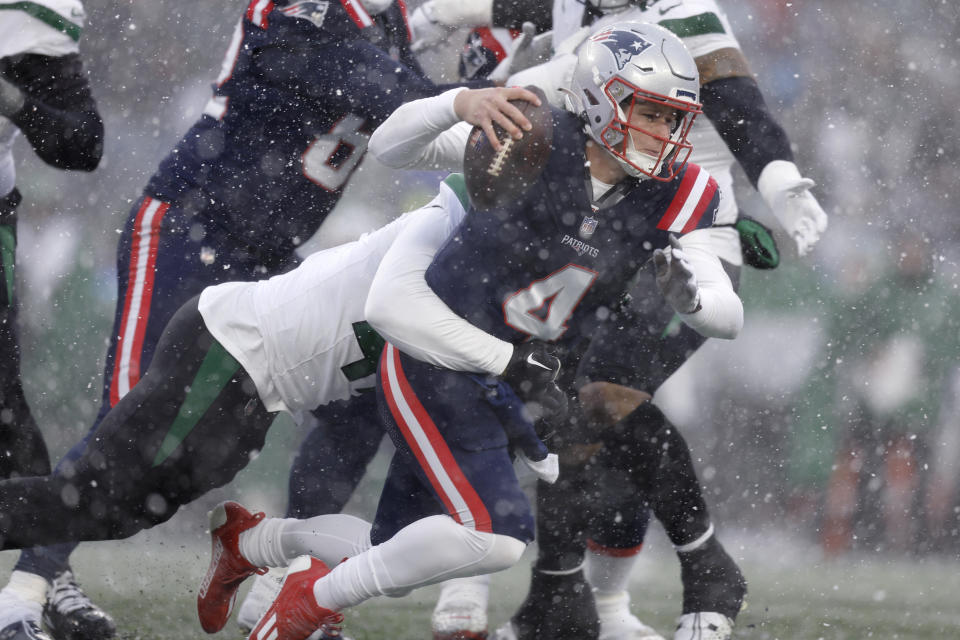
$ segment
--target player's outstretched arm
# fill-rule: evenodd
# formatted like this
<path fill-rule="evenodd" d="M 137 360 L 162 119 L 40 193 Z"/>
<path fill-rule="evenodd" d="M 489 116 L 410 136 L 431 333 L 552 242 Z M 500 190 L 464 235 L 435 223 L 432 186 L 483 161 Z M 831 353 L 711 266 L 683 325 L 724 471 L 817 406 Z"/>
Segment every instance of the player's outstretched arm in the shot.
<path fill-rule="evenodd" d="M 61 169 L 91 171 L 97 167 L 102 156 L 104 128 L 78 54 L 56 56 L 26 54 L 4 59 L 0 65 L 0 113 L 19 127 L 39 157 L 48 164 Z"/>
<path fill-rule="evenodd" d="M 436 253 L 456 227 L 466 211 L 451 189 L 444 185 L 439 196 L 426 206 L 406 215 L 411 218 L 383 258 L 370 288 L 364 312 L 366 320 L 388 341 L 405 353 L 420 360 L 449 369 L 498 375 L 506 369 L 513 353 L 513 345 L 474 326 L 452 311 L 426 283 L 425 273 Z"/>
<path fill-rule="evenodd" d="M 507 131 L 516 138 L 531 126 L 529 120 L 508 101 L 516 98 L 525 99 L 539 105 L 539 98 L 533 93 L 523 88 L 453 89 L 433 98 L 426 98 L 403 104 L 375 130 L 369 142 L 368 151 L 382 163 L 393 168 L 443 169 L 457 171 L 462 169 L 463 154 L 472 125 L 483 126 L 496 146 L 500 146 L 496 136 L 492 135 L 493 123 L 508 124 Z"/>
<path fill-rule="evenodd" d="M 813 181 L 802 177 L 794 162 L 789 139 L 785 131 L 769 111 L 759 87 L 753 78 L 741 50 L 727 47 L 696 58 L 701 77 L 703 109 L 751 181 L 756 186 L 784 229 L 794 239 L 799 255 L 806 255 L 827 227 L 827 216 L 809 189 L 814 186 Z"/>
<path fill-rule="evenodd" d="M 552 21 L 552 0 L 426 0 L 410 16 L 410 26 L 412 31 L 414 51 L 420 51 L 433 47 L 445 41 L 455 30 L 465 27 L 494 26 L 519 29 L 524 22 L 532 22 L 539 31 L 550 30 Z"/>

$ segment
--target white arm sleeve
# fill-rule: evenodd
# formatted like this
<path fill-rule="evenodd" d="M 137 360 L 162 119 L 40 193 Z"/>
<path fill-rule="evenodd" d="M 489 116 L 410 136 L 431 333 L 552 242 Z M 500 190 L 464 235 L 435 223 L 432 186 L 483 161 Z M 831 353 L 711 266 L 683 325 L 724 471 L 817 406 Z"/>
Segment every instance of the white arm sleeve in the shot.
<path fill-rule="evenodd" d="M 742 302 L 722 266 L 713 245 L 713 239 L 706 229 L 693 231 L 679 238 L 684 254 L 690 263 L 699 285 L 701 310 L 690 314 L 679 314 L 683 322 L 701 334 L 710 337 L 729 339 L 736 338 L 743 325 L 744 315 Z"/>
<path fill-rule="evenodd" d="M 440 197 L 411 215 L 411 220 L 394 242 L 382 260 L 370 289 L 365 308 L 365 318 L 383 337 L 406 354 L 428 363 L 455 370 L 501 374 L 508 364 L 513 352 L 513 346 L 477 328 L 453 312 L 427 285 L 424 276 L 434 256 L 462 218 L 463 210 L 453 193 L 444 193 L 446 187 L 442 185 Z"/>
<path fill-rule="evenodd" d="M 396 169 L 420 169 L 461 171 L 465 147 L 472 127 L 458 118 L 453 107 L 455 96 L 465 88 L 456 88 L 433 97 L 416 100 L 403 104 L 373 132 L 367 149 L 379 162 Z"/>

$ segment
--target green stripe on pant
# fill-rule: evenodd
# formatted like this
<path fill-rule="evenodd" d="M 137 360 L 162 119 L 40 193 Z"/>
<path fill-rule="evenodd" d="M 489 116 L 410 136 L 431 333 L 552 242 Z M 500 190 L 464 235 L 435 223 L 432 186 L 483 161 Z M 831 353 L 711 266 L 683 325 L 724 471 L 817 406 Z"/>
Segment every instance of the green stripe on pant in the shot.
<path fill-rule="evenodd" d="M 15 267 L 15 260 L 16 238 L 15 227 L 8 225 L 0 225 L 0 259 L 2 259 L 2 266 L 4 279 L 4 283 L 6 287 L 6 297 L 7 305 L 12 307 L 14 298 L 15 275 L 14 271 Z"/>
<path fill-rule="evenodd" d="M 153 466 L 156 467 L 163 463 L 186 438 L 229 381 L 240 368 L 239 364 L 219 342 L 214 342 L 204 358 L 178 412 L 153 461 Z"/>

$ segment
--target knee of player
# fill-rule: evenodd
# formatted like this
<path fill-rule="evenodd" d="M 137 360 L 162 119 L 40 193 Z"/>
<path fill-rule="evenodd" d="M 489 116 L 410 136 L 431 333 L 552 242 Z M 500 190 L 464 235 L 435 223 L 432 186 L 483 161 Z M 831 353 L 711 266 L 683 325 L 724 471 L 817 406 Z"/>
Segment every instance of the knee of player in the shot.
<path fill-rule="evenodd" d="M 484 573 L 490 573 L 508 569 L 518 562 L 526 549 L 527 543 L 513 536 L 490 533 L 487 541 L 488 549 L 483 562 Z"/>

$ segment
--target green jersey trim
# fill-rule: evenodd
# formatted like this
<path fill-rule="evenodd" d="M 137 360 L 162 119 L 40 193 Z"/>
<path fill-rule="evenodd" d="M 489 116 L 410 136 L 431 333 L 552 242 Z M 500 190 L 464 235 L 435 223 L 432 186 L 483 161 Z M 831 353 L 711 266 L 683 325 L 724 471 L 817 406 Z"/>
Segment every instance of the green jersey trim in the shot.
<path fill-rule="evenodd" d="M 0 10 L 18 10 L 22 11 L 46 24 L 52 28 L 65 34 L 75 41 L 79 40 L 82 31 L 82 27 L 70 21 L 55 11 L 36 2 L 24 1 L 19 2 L 5 3 L 0 3 Z"/>
<path fill-rule="evenodd" d="M 229 354 L 221 344 L 215 341 L 204 358 L 175 419 L 171 425 L 153 461 L 153 466 L 157 467 L 165 461 L 187 437 L 240 367 L 239 362 Z"/>
<path fill-rule="evenodd" d="M 16 239 L 15 232 L 12 226 L 8 225 L 0 225 L 0 254 L 2 254 L 2 265 L 6 288 L 8 305 L 13 307 L 15 277 L 14 271 L 15 267 L 15 257 Z"/>
<path fill-rule="evenodd" d="M 683 38 L 717 33 L 722 34 L 726 33 L 720 18 L 714 13 L 708 12 L 685 18 L 662 20 L 657 24 L 669 30 L 679 37 Z"/>
<path fill-rule="evenodd" d="M 676 332 L 682 324 L 682 320 L 679 314 L 674 314 L 662 331 L 660 337 L 661 340 L 665 339 Z"/>
<path fill-rule="evenodd" d="M 460 173 L 452 173 L 445 178 L 443 182 L 449 187 L 451 188 L 465 210 L 468 210 L 470 205 L 464 175 Z"/>
<path fill-rule="evenodd" d="M 350 382 L 355 382 L 376 373 L 378 362 L 386 341 L 365 321 L 352 323 L 353 329 L 359 346 L 364 357 L 357 361 L 348 364 L 341 367 L 341 371 Z"/>

